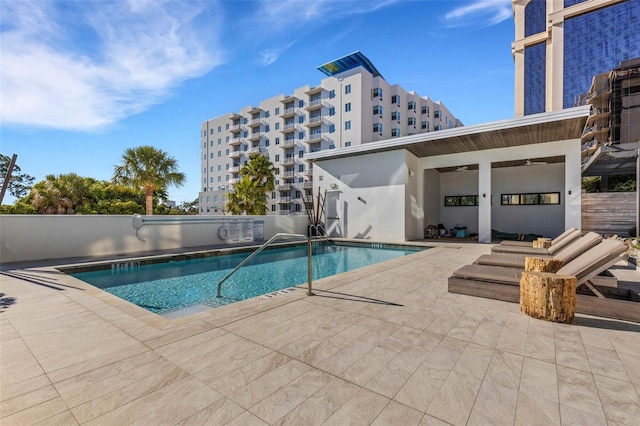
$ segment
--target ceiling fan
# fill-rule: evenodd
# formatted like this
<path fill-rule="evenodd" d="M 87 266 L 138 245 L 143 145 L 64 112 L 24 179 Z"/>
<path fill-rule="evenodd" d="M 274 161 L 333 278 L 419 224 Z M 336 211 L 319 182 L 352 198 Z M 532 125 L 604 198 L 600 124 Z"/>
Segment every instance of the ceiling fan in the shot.
<path fill-rule="evenodd" d="M 532 161 L 529 159 L 528 158 L 525 162 L 525 166 L 538 165 L 546 165 L 547 163 L 548 162 L 536 161 Z"/>

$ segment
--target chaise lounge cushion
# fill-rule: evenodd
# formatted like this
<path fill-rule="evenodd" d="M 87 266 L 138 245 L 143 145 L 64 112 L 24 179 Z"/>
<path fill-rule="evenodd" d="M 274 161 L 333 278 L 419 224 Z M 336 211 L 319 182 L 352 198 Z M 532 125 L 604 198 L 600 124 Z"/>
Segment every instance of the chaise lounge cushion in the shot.
<path fill-rule="evenodd" d="M 509 246 L 528 247 L 532 248 L 532 241 L 523 241 L 505 240 L 500 243 L 500 245 L 505 246 Z M 553 239 L 551 243 L 552 245 L 557 243 L 577 230 L 573 227 L 568 229 Z"/>

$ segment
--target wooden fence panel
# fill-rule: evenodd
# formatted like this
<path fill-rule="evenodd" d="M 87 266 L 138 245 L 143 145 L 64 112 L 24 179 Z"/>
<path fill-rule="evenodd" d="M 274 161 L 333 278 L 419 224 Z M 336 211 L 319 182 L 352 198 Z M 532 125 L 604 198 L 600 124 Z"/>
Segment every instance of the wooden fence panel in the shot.
<path fill-rule="evenodd" d="M 610 193 L 582 193 L 582 229 L 585 231 L 591 231 L 600 233 L 604 235 L 611 235 L 616 234 L 622 237 L 628 237 L 630 229 L 636 226 L 636 192 L 614 192 Z"/>

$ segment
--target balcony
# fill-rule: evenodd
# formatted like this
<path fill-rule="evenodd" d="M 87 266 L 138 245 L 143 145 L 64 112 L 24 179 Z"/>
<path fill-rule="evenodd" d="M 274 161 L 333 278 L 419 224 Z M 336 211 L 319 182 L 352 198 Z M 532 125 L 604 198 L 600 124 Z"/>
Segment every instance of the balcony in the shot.
<path fill-rule="evenodd" d="M 282 175 L 283 177 L 283 178 L 287 179 L 294 178 L 295 176 L 295 171 L 284 171 Z"/>
<path fill-rule="evenodd" d="M 228 156 L 230 158 L 239 158 L 243 155 L 243 151 L 239 150 L 235 150 L 231 152 L 230 152 Z"/>
<path fill-rule="evenodd" d="M 236 124 L 232 124 L 231 128 L 230 126 L 230 131 L 232 132 L 236 132 L 244 129 L 244 127 L 242 124 L 238 123 Z"/>
<path fill-rule="evenodd" d="M 250 128 L 254 128 L 259 127 L 262 123 L 263 125 L 263 120 L 260 118 L 256 119 L 252 119 L 248 124 L 249 129 Z"/>
<path fill-rule="evenodd" d="M 291 211 L 289 210 L 278 210 L 277 213 L 277 215 L 290 215 L 291 213 Z"/>
<path fill-rule="evenodd" d="M 312 189 L 313 187 L 313 182 L 311 181 L 304 181 L 302 186 L 304 190 L 305 189 Z M 311 170 L 308 174 L 312 174 Z"/>
<path fill-rule="evenodd" d="M 311 111 L 316 110 L 322 108 L 323 104 L 323 103 L 322 99 L 315 99 L 317 100 L 310 101 L 305 107 L 305 108 L 307 111 Z"/>
<path fill-rule="evenodd" d="M 289 95 L 280 100 L 281 103 L 285 104 L 285 105 L 289 103 L 294 102 L 298 99 L 295 95 Z"/>
<path fill-rule="evenodd" d="M 288 118 L 294 116 L 296 113 L 296 108 L 294 107 L 291 107 L 284 109 L 283 113 L 279 116 L 282 118 Z"/>
<path fill-rule="evenodd" d="M 240 178 L 232 178 L 228 180 L 229 184 L 233 185 L 239 182 L 240 180 Z"/>
<path fill-rule="evenodd" d="M 321 132 L 316 132 L 309 134 L 309 135 L 304 141 L 309 144 L 322 142 L 323 139 L 322 134 Z"/>
<path fill-rule="evenodd" d="M 295 163 L 295 156 L 293 155 L 289 155 L 285 157 L 284 157 L 281 162 L 281 165 L 287 166 L 290 165 L 294 165 Z"/>
<path fill-rule="evenodd" d="M 263 109 L 258 106 L 259 107 L 253 107 L 247 112 L 252 115 L 254 114 L 257 114 L 264 111 Z"/>
<path fill-rule="evenodd" d="M 294 132 L 295 130 L 295 123 L 286 123 L 280 131 L 280 132 L 284 134 Z"/>
<path fill-rule="evenodd" d="M 245 117 L 239 113 L 232 113 L 230 117 L 228 118 L 233 121 L 237 120 L 241 120 Z"/>
<path fill-rule="evenodd" d="M 249 154 L 261 153 L 263 150 L 262 148 L 258 146 L 253 146 L 255 147 L 250 147 L 247 151 L 248 155 Z"/>
<path fill-rule="evenodd" d="M 305 94 L 310 95 L 308 96 L 314 95 L 320 93 L 324 90 L 322 86 L 316 86 L 305 92 Z"/>
<path fill-rule="evenodd" d="M 291 148 L 295 146 L 295 139 L 291 139 L 287 140 L 284 140 L 280 145 L 281 148 L 286 149 Z"/>
<path fill-rule="evenodd" d="M 305 126 L 309 127 L 313 127 L 320 126 L 322 123 L 322 116 L 313 116 L 315 117 L 310 117 L 307 123 L 305 123 Z"/>
<path fill-rule="evenodd" d="M 239 172 L 241 167 L 239 166 L 232 166 L 234 167 L 230 167 L 228 171 L 231 173 L 237 173 Z"/>
<path fill-rule="evenodd" d="M 277 191 L 290 191 L 291 189 L 291 185 L 289 184 L 286 184 L 282 185 L 278 185 L 276 188 Z"/>
<path fill-rule="evenodd" d="M 244 139 L 240 137 L 235 137 L 237 138 L 233 138 L 229 141 L 229 145 L 234 146 L 239 146 L 245 143 Z"/>
<path fill-rule="evenodd" d="M 280 204 L 290 204 L 291 202 L 291 197 L 281 197 L 277 199 L 277 203 Z"/>
<path fill-rule="evenodd" d="M 247 139 L 250 141 L 254 142 L 259 141 L 262 137 L 263 136 L 262 132 L 253 132 Z"/>

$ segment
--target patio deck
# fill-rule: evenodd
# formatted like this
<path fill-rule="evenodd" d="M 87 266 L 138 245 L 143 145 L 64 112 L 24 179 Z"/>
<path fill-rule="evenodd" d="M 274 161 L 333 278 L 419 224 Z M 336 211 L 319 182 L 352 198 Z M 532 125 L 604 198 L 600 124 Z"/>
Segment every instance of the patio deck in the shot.
<path fill-rule="evenodd" d="M 572 325 L 545 322 L 524 316 L 516 304 L 447 293 L 447 277 L 457 268 L 490 251 L 488 244 L 445 244 L 423 252 L 315 282 L 316 296 L 306 297 L 305 288 L 271 298 L 254 299 L 170 321 L 93 288 L 44 265 L 5 272 L 0 278 L 0 423 L 10 425 L 35 424 L 131 424 L 327 425 L 552 424 L 637 424 L 640 414 L 640 324 L 578 315 Z"/>

